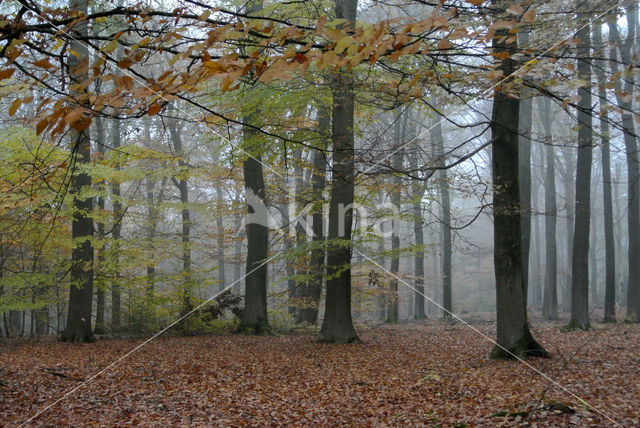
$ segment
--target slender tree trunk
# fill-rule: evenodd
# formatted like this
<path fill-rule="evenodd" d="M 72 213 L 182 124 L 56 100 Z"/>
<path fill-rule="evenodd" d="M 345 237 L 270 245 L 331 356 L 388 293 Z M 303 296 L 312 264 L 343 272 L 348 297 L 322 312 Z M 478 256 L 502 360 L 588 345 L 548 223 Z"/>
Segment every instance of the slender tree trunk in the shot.
<path fill-rule="evenodd" d="M 590 63 L 583 59 L 590 57 L 590 26 L 587 21 L 589 14 L 584 12 L 585 6 L 581 0 L 577 0 L 578 21 L 582 27 L 577 32 L 578 43 L 577 48 L 577 68 L 578 78 L 588 83 L 578 89 L 578 95 L 581 99 L 578 103 L 578 153 L 576 179 L 575 219 L 572 259 L 571 317 L 568 328 L 590 329 L 589 312 L 589 264 L 590 224 L 590 191 L 593 135 L 592 130 L 592 111 L 590 85 L 591 76 Z"/>
<path fill-rule="evenodd" d="M 354 200 L 354 112 L 355 96 L 350 74 L 343 70 L 335 77 L 334 84 L 332 119 L 333 166 L 329 220 L 329 238 L 330 244 L 327 260 L 327 289 L 324 318 L 319 338 L 321 341 L 342 343 L 359 341 L 351 317 L 351 271 L 350 267 L 352 250 L 351 239 L 353 215 L 352 205 Z M 358 0 L 336 0 L 336 18 L 346 20 L 344 26 L 345 30 L 354 30 Z"/>
<path fill-rule="evenodd" d="M 452 317 L 453 310 L 452 299 L 452 247 L 451 224 L 451 213 L 449 184 L 447 170 L 443 168 L 445 166 L 443 137 L 441 123 L 443 118 L 436 112 L 434 112 L 433 121 L 434 122 L 430 128 L 431 138 L 433 142 L 437 166 L 441 168 L 437 173 L 439 185 L 441 204 L 441 220 L 442 252 L 442 294 L 443 318 L 448 319 Z"/>
<path fill-rule="evenodd" d="M 104 334 L 106 331 L 106 321 L 105 317 L 106 307 L 106 299 L 105 292 L 107 285 L 105 280 L 106 270 L 106 265 L 105 244 L 106 236 L 105 225 L 103 220 L 99 220 L 97 224 L 97 236 L 99 243 L 97 254 L 96 283 L 96 321 L 94 329 L 94 334 Z M 103 159 L 106 146 L 106 141 L 104 133 L 104 123 L 102 118 L 98 116 L 94 120 L 96 135 L 98 158 Z M 105 210 L 105 197 L 101 194 L 97 199 L 98 211 L 101 219 Z M 102 193 L 106 189 L 101 189 Z"/>
<path fill-rule="evenodd" d="M 604 322 L 615 322 L 615 295 L 616 271 L 613 214 L 612 187 L 611 171 L 608 103 L 606 91 L 605 61 L 597 61 L 594 70 L 598 80 L 598 91 L 600 107 L 600 132 L 601 138 L 603 189 L 603 200 L 604 220 L 603 229 L 605 240 L 605 287 Z M 593 39 L 596 51 L 595 57 L 604 57 L 604 48 L 601 24 L 593 24 Z"/>
<path fill-rule="evenodd" d="M 414 298 L 414 319 L 422 319 L 426 318 L 425 305 L 425 294 L 424 279 L 425 275 L 424 260 L 424 224 L 422 208 L 422 201 L 425 191 L 425 187 L 419 182 L 412 183 L 412 190 L 413 226 L 413 230 L 416 248 L 414 256 L 414 273 L 415 279 L 414 286 L 416 290 Z M 409 138 L 413 139 L 410 148 L 409 162 L 411 171 L 418 171 L 418 152 L 419 148 L 417 139 L 415 139 L 415 129 L 412 121 Z"/>
<path fill-rule="evenodd" d="M 507 93 L 505 88 L 497 87 L 494 96 L 491 125 L 493 142 L 492 147 L 492 166 L 494 193 L 493 199 L 494 213 L 494 265 L 496 280 L 497 322 L 497 344 L 491 353 L 492 358 L 503 358 L 537 356 L 544 357 L 549 356 L 542 346 L 536 342 L 530 332 L 528 323 L 522 264 L 520 198 L 518 179 L 518 139 L 519 99 Z M 508 30 L 499 29 L 493 39 L 493 49 L 496 54 L 509 54 L 507 59 L 502 60 L 496 69 L 503 71 L 503 76 L 510 76 L 518 65 L 512 57 L 517 51 L 517 39 L 509 36 Z M 498 8 L 504 7 L 500 1 L 492 4 Z"/>
<path fill-rule="evenodd" d="M 640 262 L 640 211 L 640 164 L 638 158 L 638 145 L 633 117 L 632 99 L 634 91 L 634 82 L 632 77 L 616 79 L 616 94 L 618 98 L 618 104 L 622 110 L 622 124 L 627 162 L 628 224 L 628 261 L 627 300 L 627 319 L 634 322 L 640 321 Z M 609 23 L 610 41 L 617 45 L 621 62 L 631 69 L 633 66 L 632 47 L 635 42 L 635 31 L 637 24 L 637 9 L 635 5 L 627 10 L 627 26 L 628 34 L 624 41 L 621 38 L 615 21 Z M 615 50 L 612 50 L 611 55 L 612 59 L 611 63 L 612 73 L 618 73 Z M 627 97 L 622 96 L 623 90 Z"/>
<path fill-rule="evenodd" d="M 330 131 L 330 117 L 326 107 L 322 104 L 318 109 L 318 128 L 321 140 L 317 148 L 313 151 L 312 190 L 313 200 L 317 205 L 314 209 L 312 216 L 313 242 L 310 258 L 310 278 L 302 293 L 303 306 L 298 313 L 297 323 L 307 323 L 313 325 L 317 323 L 319 306 L 321 294 L 326 253 L 324 245 L 323 220 L 323 206 L 324 200 L 326 157 L 322 150 L 326 145 L 324 140 Z"/>
<path fill-rule="evenodd" d="M 399 303 L 398 282 L 397 275 L 399 271 L 400 258 L 399 254 L 400 244 L 400 219 L 394 216 L 392 223 L 391 252 L 391 264 L 390 268 L 391 276 L 389 284 L 390 294 L 387 307 L 387 317 L 386 321 L 389 323 L 397 323 L 399 319 Z M 403 117 L 398 115 L 394 127 L 394 141 L 395 145 L 392 150 L 398 150 L 392 157 L 392 167 L 395 172 L 401 171 L 405 151 L 401 148 L 404 141 L 403 137 L 406 126 L 402 126 Z M 401 189 L 401 178 L 397 173 L 392 177 L 393 189 L 391 192 L 391 202 L 397 209 L 400 213 Z"/>
<path fill-rule="evenodd" d="M 567 250 L 566 271 L 564 281 L 564 286 L 562 292 L 562 306 L 564 312 L 571 312 L 571 295 L 572 273 L 573 248 L 575 213 L 574 209 L 575 197 L 575 178 L 573 173 L 576 169 L 575 164 L 575 159 L 570 148 L 566 148 L 562 150 L 565 161 L 565 171 L 564 182 L 566 210 L 566 240 Z"/>
<path fill-rule="evenodd" d="M 95 340 L 91 328 L 92 312 L 93 284 L 93 265 L 94 251 L 92 241 L 94 228 L 90 214 L 93 209 L 93 202 L 91 198 L 81 196 L 81 192 L 91 186 L 91 178 L 87 173 L 76 169 L 91 162 L 91 154 L 89 129 L 78 131 L 72 128 L 69 132 L 73 147 L 73 158 L 74 168 L 71 179 L 71 189 L 74 211 L 72 223 L 72 259 L 70 276 L 71 282 L 66 326 L 60 337 L 61 341 L 76 342 L 90 342 Z M 80 41 L 71 41 L 68 49 L 75 54 L 69 56 L 70 79 L 75 83 L 84 82 L 88 76 L 88 47 Z M 88 9 L 86 0 L 70 0 L 70 8 L 80 15 L 87 14 Z M 87 22 L 80 20 L 74 27 L 74 31 L 84 35 L 88 35 Z M 81 94 L 70 91 L 70 96 L 76 96 Z"/>
<path fill-rule="evenodd" d="M 531 240 L 532 209 L 531 202 L 531 138 L 532 116 L 532 93 L 524 87 L 521 91 L 522 97 L 520 104 L 520 108 L 518 129 L 519 133 L 518 137 L 519 153 L 518 163 L 519 169 L 519 184 L 521 209 L 522 257 L 523 276 L 525 295 L 528 296 L 529 270 L 529 263 Z M 518 36 L 523 49 L 529 48 L 529 33 L 523 30 Z"/>
<path fill-rule="evenodd" d="M 120 182 L 114 181 L 111 186 L 113 205 L 112 244 L 111 255 L 113 262 L 113 271 L 111 289 L 112 323 L 112 331 L 117 332 L 121 329 L 121 294 L 120 283 L 121 279 L 120 266 L 120 253 L 123 210 L 121 195 Z M 121 131 L 120 120 L 113 120 L 112 135 L 112 149 L 117 150 L 121 144 Z M 120 167 L 117 163 L 115 169 L 119 171 Z"/>
<path fill-rule="evenodd" d="M 188 181 L 184 178 L 177 179 L 172 176 L 172 180 L 179 192 L 181 208 L 181 220 L 182 264 L 182 300 L 181 315 L 189 313 L 193 308 L 192 295 L 193 291 L 192 274 L 191 241 L 191 225 L 189 203 Z M 172 142 L 175 153 L 182 158 L 179 163 L 183 168 L 187 167 L 182 141 L 181 130 L 176 122 L 173 120 L 169 127 Z"/>
<path fill-rule="evenodd" d="M 218 215 L 216 219 L 217 237 L 217 248 L 218 270 L 219 291 L 222 291 L 226 286 L 226 279 L 225 248 L 225 235 L 224 220 L 225 204 L 223 190 L 221 186 L 216 187 L 218 210 Z"/>
<path fill-rule="evenodd" d="M 551 130 L 552 120 L 551 103 L 549 98 L 539 98 L 539 104 L 540 118 L 544 129 L 545 153 L 545 183 L 544 187 L 545 191 L 545 275 L 543 301 L 543 317 L 554 320 L 558 318 L 557 283 L 557 242 L 556 244 L 557 220 L 556 189 L 555 178 L 555 149 L 552 143 L 552 137 Z"/>

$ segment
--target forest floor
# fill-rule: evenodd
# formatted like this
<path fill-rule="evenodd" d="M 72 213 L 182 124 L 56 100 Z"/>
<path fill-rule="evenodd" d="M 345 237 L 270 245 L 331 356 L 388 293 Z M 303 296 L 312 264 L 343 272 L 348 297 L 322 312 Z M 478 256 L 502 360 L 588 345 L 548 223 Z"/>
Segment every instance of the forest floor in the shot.
<path fill-rule="evenodd" d="M 561 323 L 534 322 L 534 334 L 552 354 L 552 358 L 527 360 L 529 366 L 517 361 L 497 361 L 488 359 L 491 343 L 465 325 L 431 321 L 390 326 L 360 326 L 361 344 L 337 345 L 317 343 L 314 333 L 281 334 L 268 337 L 218 336 L 155 339 L 92 380 L 92 376 L 144 340 L 103 340 L 93 344 L 77 345 L 49 342 L 0 343 L 0 425 L 19 425 L 60 398 L 68 395 L 25 425 L 67 426 L 114 425 L 175 426 L 426 426 L 430 427 L 521 426 L 611 426 L 640 427 L 640 326 L 625 324 L 607 325 L 597 324 L 592 332 L 560 332 Z M 490 337 L 495 337 L 495 322 L 476 322 L 473 327 Z"/>

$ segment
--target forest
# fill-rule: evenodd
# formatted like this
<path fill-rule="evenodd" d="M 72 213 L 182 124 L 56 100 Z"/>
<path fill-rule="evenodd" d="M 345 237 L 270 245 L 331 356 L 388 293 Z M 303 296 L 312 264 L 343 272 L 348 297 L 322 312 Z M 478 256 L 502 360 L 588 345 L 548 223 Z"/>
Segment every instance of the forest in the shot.
<path fill-rule="evenodd" d="M 541 0 L 103 0 L 2 0 L 0 8 L 0 426 L 416 426 L 439 427 L 512 426 L 640 426 L 640 172 L 638 126 L 640 122 L 640 26 L 637 1 Z"/>

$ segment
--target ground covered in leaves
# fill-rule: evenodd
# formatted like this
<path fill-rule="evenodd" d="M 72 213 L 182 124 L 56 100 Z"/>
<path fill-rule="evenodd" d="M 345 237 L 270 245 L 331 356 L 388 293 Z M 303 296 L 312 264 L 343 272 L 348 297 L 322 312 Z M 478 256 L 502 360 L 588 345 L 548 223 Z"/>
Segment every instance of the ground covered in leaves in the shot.
<path fill-rule="evenodd" d="M 554 356 L 550 360 L 534 359 L 525 364 L 515 361 L 495 361 L 487 358 L 492 344 L 465 325 L 430 322 L 391 326 L 364 326 L 359 329 L 363 344 L 335 345 L 317 343 L 313 333 L 282 334 L 269 337 L 225 336 L 156 339 L 94 379 L 89 378 L 139 344 L 143 340 L 104 340 L 87 346 L 58 343 L 5 343 L 0 345 L 0 425 L 65 425 L 236 426 L 437 426 L 611 426 L 640 427 L 640 325 L 597 325 L 594 331 L 560 333 L 561 323 L 535 323 L 534 334 Z M 495 334 L 495 323 L 479 322 L 472 326 L 492 338 Z M 77 388 L 33 420 L 27 420 L 73 389 Z M 533 370 L 541 372 L 576 395 L 572 395 Z"/>

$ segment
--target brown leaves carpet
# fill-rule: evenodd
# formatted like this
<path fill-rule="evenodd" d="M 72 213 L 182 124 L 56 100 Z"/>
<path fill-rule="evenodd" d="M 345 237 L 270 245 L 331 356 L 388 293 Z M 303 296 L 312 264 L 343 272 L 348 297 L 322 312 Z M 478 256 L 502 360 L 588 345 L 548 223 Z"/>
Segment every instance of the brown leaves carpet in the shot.
<path fill-rule="evenodd" d="M 550 360 L 536 359 L 527 361 L 581 398 L 575 398 L 520 362 L 488 360 L 491 344 L 466 326 L 432 322 L 359 328 L 363 344 L 335 345 L 317 343 L 313 333 L 277 335 L 269 337 L 223 336 L 157 339 L 90 382 L 82 382 L 143 340 L 106 340 L 86 345 L 23 342 L 0 344 L 0 426 L 19 425 L 77 385 L 79 389 L 30 422 L 26 426 L 277 426 L 425 426 L 429 427 L 498 426 L 616 426 L 596 409 L 624 427 L 640 427 L 640 325 L 597 325 L 595 331 L 560 333 L 560 323 L 536 322 L 534 334 L 554 356 Z M 494 338 L 495 323 L 478 323 L 473 326 Z"/>

